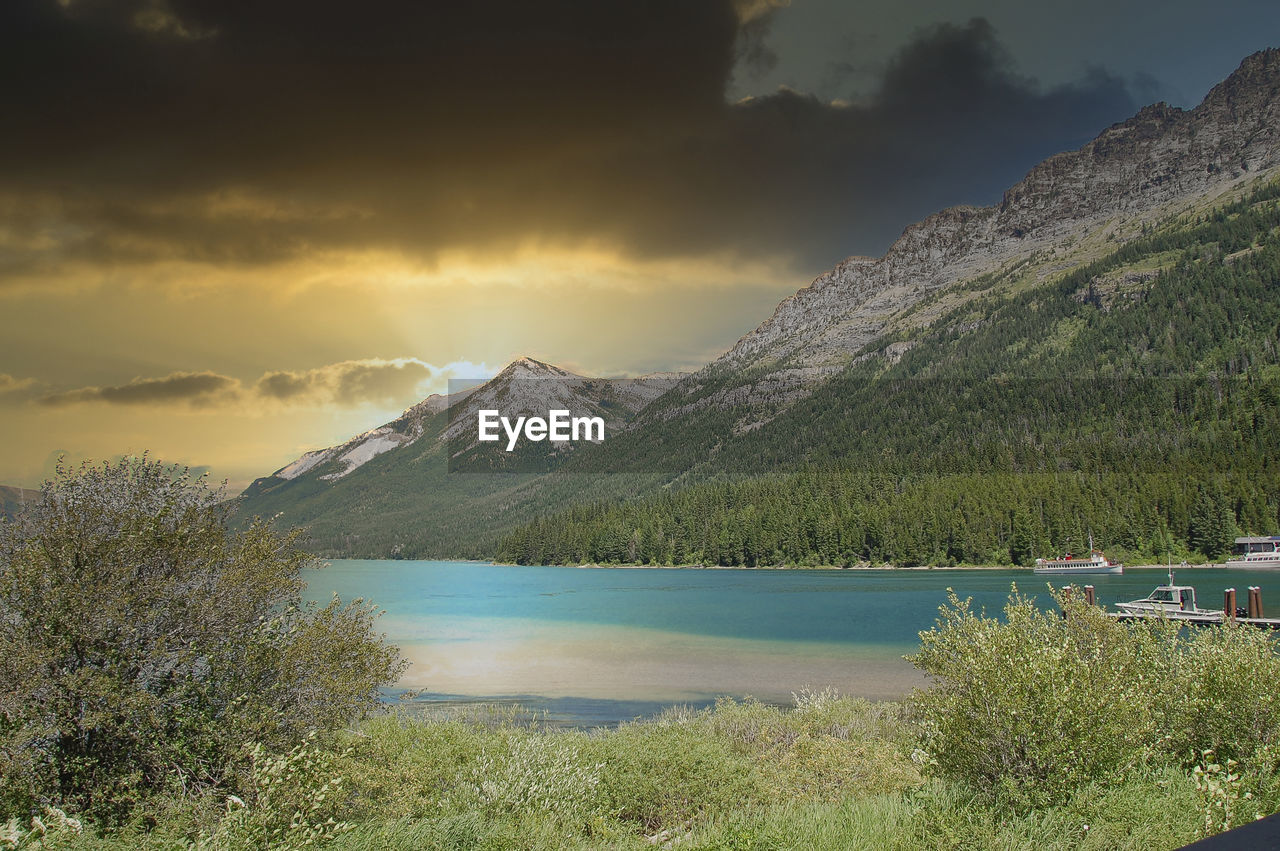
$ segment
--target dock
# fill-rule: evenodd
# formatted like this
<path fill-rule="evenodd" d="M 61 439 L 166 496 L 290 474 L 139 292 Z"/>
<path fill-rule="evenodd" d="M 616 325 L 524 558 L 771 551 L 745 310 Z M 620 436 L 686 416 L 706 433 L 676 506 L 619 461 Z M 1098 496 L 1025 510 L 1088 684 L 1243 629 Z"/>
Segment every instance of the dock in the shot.
<path fill-rule="evenodd" d="M 1107 617 L 1121 621 L 1166 620 L 1186 623 L 1199 626 L 1218 625 L 1224 623 L 1223 616 L 1216 612 L 1210 615 L 1202 615 L 1182 614 L 1172 615 L 1160 613 L 1141 613 L 1107 612 Z M 1228 619 L 1226 623 L 1232 623 L 1244 626 L 1251 626 L 1265 629 L 1280 630 L 1280 618 L 1259 618 L 1237 617 Z"/>
<path fill-rule="evenodd" d="M 1224 603 L 1221 611 L 1203 610 L 1192 612 L 1179 611 L 1165 612 L 1106 612 L 1107 616 L 1118 621 L 1168 620 L 1182 622 L 1192 625 L 1206 626 L 1226 623 L 1280 631 L 1280 618 L 1263 617 L 1261 588 L 1253 585 L 1247 589 L 1247 606 L 1242 609 L 1237 609 L 1237 593 L 1235 588 L 1224 589 Z M 1095 587 L 1087 584 L 1084 588 L 1085 601 L 1091 605 L 1095 604 Z"/>

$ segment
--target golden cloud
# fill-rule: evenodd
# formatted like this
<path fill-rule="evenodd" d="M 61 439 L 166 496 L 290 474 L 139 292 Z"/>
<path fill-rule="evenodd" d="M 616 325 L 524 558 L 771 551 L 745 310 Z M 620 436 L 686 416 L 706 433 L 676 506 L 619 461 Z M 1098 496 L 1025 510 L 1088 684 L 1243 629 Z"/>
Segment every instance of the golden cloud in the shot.
<path fill-rule="evenodd" d="M 375 359 L 343 361 L 307 370 L 270 370 L 248 385 L 236 378 L 209 371 L 172 373 L 158 378 L 137 378 L 120 385 L 89 386 L 45 394 L 34 401 L 40 406 L 58 408 L 79 404 L 102 403 L 117 406 L 154 406 L 205 409 L 239 407 L 267 402 L 288 406 L 319 406 L 351 408 L 367 405 L 397 405 L 419 400 L 428 390 L 442 391 L 449 377 L 487 377 L 492 371 L 487 366 L 458 362 L 439 367 L 414 358 Z M 23 382 L 0 373 L 0 392 L 32 385 L 31 379 Z"/>
<path fill-rule="evenodd" d="M 28 378 L 24 379 L 20 379 L 5 373 L 0 373 L 0 395 L 12 393 L 32 388 L 36 383 L 34 379 Z"/>

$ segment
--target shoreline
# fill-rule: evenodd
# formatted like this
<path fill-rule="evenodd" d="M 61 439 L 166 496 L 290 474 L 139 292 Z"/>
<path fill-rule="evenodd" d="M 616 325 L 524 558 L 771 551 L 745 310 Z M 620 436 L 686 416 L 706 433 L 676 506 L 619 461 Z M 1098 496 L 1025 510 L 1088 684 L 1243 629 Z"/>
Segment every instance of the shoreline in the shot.
<path fill-rule="evenodd" d="M 633 570 L 637 569 L 660 570 L 780 571 L 814 570 L 821 571 L 1020 571 L 1034 576 L 1033 567 L 1017 565 L 931 565 L 899 566 L 888 563 L 876 564 L 862 563 L 846 566 L 824 565 L 766 565 L 754 566 L 708 565 L 699 563 L 674 565 L 638 564 L 604 564 L 598 563 L 543 565 L 522 565 L 515 563 L 479 560 L 440 559 L 450 561 L 462 561 L 506 567 L 551 567 L 575 569 Z M 1182 563 L 1174 565 L 1150 563 L 1146 564 L 1123 565 L 1125 570 L 1170 570 L 1207 569 L 1226 570 L 1225 563 Z"/>

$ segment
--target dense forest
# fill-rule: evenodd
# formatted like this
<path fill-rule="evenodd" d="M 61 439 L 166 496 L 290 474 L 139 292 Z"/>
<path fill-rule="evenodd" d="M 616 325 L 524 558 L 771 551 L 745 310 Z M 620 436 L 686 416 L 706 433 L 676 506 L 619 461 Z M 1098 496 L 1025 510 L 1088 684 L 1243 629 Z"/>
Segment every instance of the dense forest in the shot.
<path fill-rule="evenodd" d="M 901 476 L 825 468 L 787 475 L 699 485 L 645 500 L 592 505 L 549 516 L 514 531 L 503 543 L 499 559 L 524 564 L 600 563 L 761 565 L 850 565 L 862 562 L 922 565 L 1029 563 L 1036 556 L 1086 548 L 1090 535 L 1114 557 L 1156 559 L 1197 553 L 1215 557 L 1229 545 L 1238 525 L 1273 528 L 1280 476 L 1261 482 L 1223 476 L 1204 486 L 1179 473 L 1085 475 L 1080 473 L 936 475 Z"/>
<path fill-rule="evenodd" d="M 972 297 L 921 328 L 888 334 L 859 353 L 845 373 L 756 429 L 733 430 L 733 410 L 714 410 L 645 427 L 638 439 L 611 448 L 639 470 L 647 455 L 658 468 L 688 467 L 675 487 L 637 499 L 601 501 L 548 514 L 514 530 L 500 545 L 498 558 L 519 563 L 700 563 L 729 565 L 893 563 L 904 564 L 1027 563 L 1036 556 L 1086 548 L 1089 535 L 1112 555 L 1127 558 L 1218 557 L 1238 532 L 1275 532 L 1280 504 L 1280 339 L 1280 187 L 1272 184 L 1235 203 L 1154 229 L 1089 263 L 1044 282 L 1020 283 L 1016 266 L 966 284 Z M 897 361 L 882 355 L 893 342 L 906 350 Z"/>

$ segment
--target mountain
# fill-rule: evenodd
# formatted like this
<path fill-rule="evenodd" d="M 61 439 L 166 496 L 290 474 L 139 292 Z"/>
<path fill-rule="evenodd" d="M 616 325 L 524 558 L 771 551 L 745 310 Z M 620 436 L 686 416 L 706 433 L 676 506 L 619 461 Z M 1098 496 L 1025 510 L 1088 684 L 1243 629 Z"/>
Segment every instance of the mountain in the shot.
<path fill-rule="evenodd" d="M 448 395 L 432 394 L 389 423 L 356 436 L 340 445 L 304 453 L 300 458 L 274 472 L 269 478 L 290 481 L 312 473 L 321 480 L 334 481 L 344 478 L 378 456 L 390 451 L 409 447 L 425 438 L 427 444 L 453 442 L 452 453 L 464 453 L 477 446 L 475 423 L 480 409 L 500 409 L 507 417 L 545 415 L 552 409 L 570 410 L 581 416 L 601 416 L 610 434 L 627 428 L 634 414 L 670 388 L 683 374 L 665 373 L 628 379 L 591 379 L 525 356 L 512 362 L 490 381 L 470 383 Z M 573 443 L 556 444 L 556 452 L 572 451 Z M 266 478 L 253 483 L 260 490 L 273 484 Z M 449 411 L 448 421 L 441 426 L 438 416 Z"/>
<path fill-rule="evenodd" d="M 450 446 L 444 403 L 428 399 L 391 424 L 288 466 L 246 490 L 244 510 L 307 526 L 327 554 L 490 555 L 498 548 L 510 560 L 704 560 L 735 564 L 782 560 L 839 563 L 873 559 L 962 561 L 1017 558 L 1038 547 L 1076 545 L 1088 529 L 1137 553 L 1172 539 L 1207 552 L 1234 526 L 1259 531 L 1275 528 L 1280 490 L 1276 477 L 1276 268 L 1280 268 L 1275 176 L 1280 168 L 1280 50 L 1254 54 L 1191 111 L 1151 105 L 1088 144 L 1040 163 L 994 207 L 953 207 L 908 228 L 882 258 L 850 258 L 781 303 L 770 318 L 707 366 L 624 406 L 610 440 L 565 451 L 543 444 L 512 460 L 472 445 Z M 599 411 L 614 405 L 588 378 L 558 375 L 576 404 Z M 511 378 L 506 371 L 473 398 L 498 399 Z M 459 471 L 523 471 L 484 476 L 455 475 Z M 454 410 L 475 411 L 470 398 Z"/>
<path fill-rule="evenodd" d="M 508 417 L 546 416 L 551 409 L 570 410 L 574 416 L 600 416 L 610 436 L 625 431 L 638 411 L 669 389 L 681 376 L 669 374 L 631 379 L 591 379 L 528 357 L 517 359 L 488 381 L 459 382 L 450 395 L 432 394 L 390 422 L 335 446 L 309 452 L 271 474 L 252 483 L 240 496 L 238 513 L 241 518 L 260 516 L 307 529 L 311 545 L 324 555 L 381 556 L 439 554 L 469 556 L 490 553 L 497 536 L 541 507 L 584 491 L 580 482 L 548 488 L 539 475 L 559 466 L 581 444 L 569 441 L 532 443 L 525 440 L 517 451 L 508 453 L 501 443 L 480 446 L 475 437 L 478 411 L 493 408 Z"/>
<path fill-rule="evenodd" d="M 570 373 L 529 358 L 521 358 L 509 365 L 491 381 L 457 390 L 452 394 L 458 398 L 451 400 L 449 394 L 432 394 L 389 423 L 358 435 L 340 445 L 304 453 L 301 457 L 271 474 L 275 479 L 294 480 L 319 468 L 329 471 L 315 474 L 322 480 L 333 481 L 344 477 L 383 453 L 412 445 L 431 430 L 430 438 L 439 440 L 447 430 L 430 429 L 430 424 L 454 402 L 460 401 L 477 389 L 484 390 L 483 397 L 491 402 L 501 388 L 514 381 L 535 378 L 577 378 Z M 483 405 L 471 405 L 473 411 Z"/>
<path fill-rule="evenodd" d="M 918 305 L 933 321 L 872 340 L 851 365 L 751 430 L 735 428 L 739 409 L 714 405 L 637 427 L 628 448 L 637 455 L 678 438 L 688 464 L 678 488 L 656 489 L 632 501 L 600 500 L 548 513 L 513 531 L 498 548 L 499 559 L 524 563 L 625 562 L 812 565 L 1028 563 L 1035 556 L 1082 550 L 1092 538 L 1115 559 L 1142 562 L 1220 557 L 1236 534 L 1280 531 L 1280 226 L 1280 182 L 1271 179 L 1234 202 L 1188 214 L 1042 283 L 1014 288 L 999 272 L 982 277 L 977 298 L 940 309 L 941 295 Z"/>

